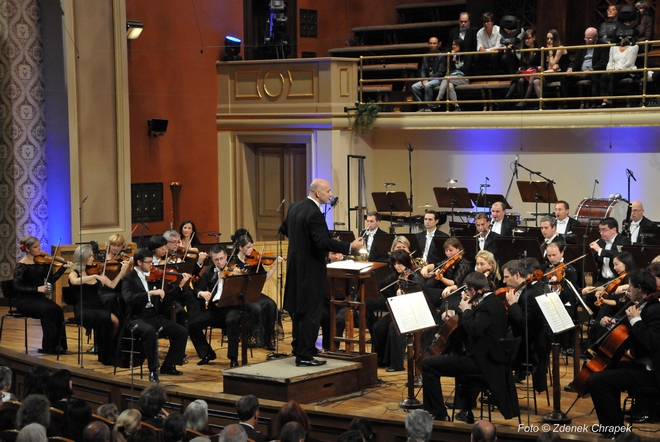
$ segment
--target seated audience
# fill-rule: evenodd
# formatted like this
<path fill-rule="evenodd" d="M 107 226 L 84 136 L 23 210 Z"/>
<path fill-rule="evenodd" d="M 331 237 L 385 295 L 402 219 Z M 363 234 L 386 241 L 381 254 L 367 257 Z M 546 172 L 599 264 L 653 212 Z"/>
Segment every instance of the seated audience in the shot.
<path fill-rule="evenodd" d="M 27 424 L 23 429 L 21 429 L 16 439 L 16 442 L 47 442 L 47 432 L 46 428 L 42 425 L 37 423 Z"/>
<path fill-rule="evenodd" d="M 490 56 L 479 56 L 479 62 L 484 74 L 496 74 L 500 73 L 500 56 L 499 51 L 506 49 L 501 43 L 500 27 L 494 24 L 494 17 L 492 13 L 487 12 L 482 15 L 482 22 L 483 26 L 477 33 L 477 51 L 484 52 L 489 52 Z"/>
<path fill-rule="evenodd" d="M 5 366 L 0 366 L 0 391 L 2 394 L 2 402 L 11 401 L 15 401 L 16 397 L 8 391 L 12 388 L 12 380 L 13 374 L 10 368 Z"/>
<path fill-rule="evenodd" d="M 163 438 L 163 442 L 182 442 L 185 436 L 186 430 L 186 418 L 180 413 L 176 412 L 171 414 L 166 417 L 163 423 L 163 432 L 162 436 Z"/>
<path fill-rule="evenodd" d="M 629 36 L 622 37 L 619 45 L 610 47 L 609 58 L 606 69 L 608 71 L 623 71 L 636 69 L 635 63 L 639 49 L 639 46 L 632 44 Z M 609 72 L 601 75 L 600 81 L 601 93 L 607 95 L 613 95 L 614 89 L 614 84 L 624 78 L 630 78 L 635 76 L 631 73 L 619 72 L 615 73 Z M 611 103 L 609 99 L 604 99 L 600 107 L 610 107 Z"/>
<path fill-rule="evenodd" d="M 211 435 L 212 433 L 208 424 L 208 405 L 205 400 L 197 399 L 188 405 L 184 413 L 184 417 L 186 418 L 186 427 L 202 433 Z"/>
<path fill-rule="evenodd" d="M 23 385 L 23 392 L 21 398 L 21 402 L 28 396 L 33 394 L 46 395 L 50 374 L 47 368 L 40 366 L 32 366 L 25 374 Z"/>
<path fill-rule="evenodd" d="M 232 424 L 227 426 L 223 429 L 219 435 L 219 442 L 246 442 L 248 438 L 244 428 L 237 424 Z"/>
<path fill-rule="evenodd" d="M 349 425 L 349 430 L 359 430 L 362 434 L 364 441 L 367 442 L 371 440 L 373 436 L 372 425 L 369 419 L 363 418 L 354 418 Z"/>
<path fill-rule="evenodd" d="M 116 422 L 117 418 L 119 414 L 117 407 L 114 403 L 107 403 L 109 404 L 104 404 L 100 406 L 96 409 L 96 415 L 100 416 L 112 422 Z"/>
<path fill-rule="evenodd" d="M 457 101 L 457 95 L 455 91 L 455 86 L 469 83 L 469 79 L 463 77 L 470 75 L 472 63 L 472 56 L 461 54 L 466 51 L 464 40 L 457 39 L 452 42 L 452 47 L 451 51 L 454 55 L 450 56 L 450 75 L 449 79 L 443 79 L 440 84 L 438 95 L 436 101 L 442 101 L 449 86 L 449 99 L 452 101 Z M 460 105 L 454 104 L 454 111 L 461 111 Z"/>
<path fill-rule="evenodd" d="M 600 40 L 605 43 L 617 43 L 618 41 L 617 31 L 619 30 L 620 24 L 618 20 L 618 5 L 610 4 L 607 8 L 605 21 L 601 23 L 598 27 L 598 35 Z"/>
<path fill-rule="evenodd" d="M 281 406 L 277 419 L 277 428 L 282 430 L 286 423 L 293 421 L 300 423 L 305 430 L 305 442 L 313 442 L 317 440 L 310 437 L 311 424 L 307 414 L 297 401 L 292 400 Z"/>
<path fill-rule="evenodd" d="M 417 409 L 412 411 L 406 416 L 405 423 L 405 427 L 408 435 L 407 442 L 429 442 L 433 427 L 433 417 L 426 410 Z"/>
<path fill-rule="evenodd" d="M 484 420 L 480 420 L 475 422 L 471 430 L 471 442 L 495 442 L 497 439 L 497 435 L 495 426 L 491 422 Z"/>
<path fill-rule="evenodd" d="M 76 441 L 82 440 L 82 435 L 85 428 L 92 420 L 92 410 L 89 404 L 83 400 L 75 400 L 69 404 L 64 414 L 63 436 Z"/>
<path fill-rule="evenodd" d="M 50 426 L 50 403 L 45 395 L 31 394 L 22 400 L 16 415 L 16 428 L 19 430 L 32 423 L 37 423 L 47 428 Z"/>
<path fill-rule="evenodd" d="M 604 47 L 589 47 L 577 50 L 573 59 L 567 69 L 567 73 L 578 72 L 600 71 L 606 68 L 609 56 L 608 48 Z M 569 75 L 562 77 L 562 96 L 568 96 L 568 88 L 575 85 L 582 80 L 589 80 L 591 87 L 591 96 L 596 96 L 600 95 L 600 74 L 582 74 L 578 75 Z M 598 40 L 598 31 L 595 27 L 590 27 L 585 30 L 584 37 L 584 46 L 592 46 L 598 44 L 604 43 Z M 590 102 L 581 103 L 580 108 L 597 107 L 597 103 Z"/>
<path fill-rule="evenodd" d="M 306 435 L 305 428 L 299 422 L 292 421 L 285 424 L 282 428 L 280 435 L 280 442 L 304 442 Z"/>
<path fill-rule="evenodd" d="M 437 88 L 439 83 L 439 77 L 445 74 L 446 66 L 446 58 L 442 56 L 424 56 L 420 70 L 420 76 L 422 79 L 412 85 L 412 90 L 416 101 L 433 101 L 435 88 Z M 439 54 L 439 40 L 435 37 L 431 37 L 428 42 L 429 54 Z M 419 112 L 426 111 L 430 112 L 431 108 L 427 105 L 420 107 Z"/>
<path fill-rule="evenodd" d="M 245 430 L 248 436 L 248 438 L 256 442 L 265 442 L 268 440 L 267 436 L 262 434 L 255 429 L 255 425 L 257 424 L 259 416 L 259 409 L 260 405 L 257 397 L 253 395 L 247 395 L 242 397 L 237 401 L 236 406 L 237 414 L 239 419 L 239 423 Z"/>
<path fill-rule="evenodd" d="M 111 438 L 111 434 L 110 430 L 106 424 L 102 422 L 98 421 L 93 421 L 88 424 L 84 429 L 82 435 L 82 442 L 110 442 Z"/>
<path fill-rule="evenodd" d="M 138 409 L 142 416 L 142 421 L 150 424 L 157 428 L 162 428 L 163 421 L 167 415 L 167 413 L 163 408 L 167 401 L 167 394 L 164 388 L 158 385 L 153 385 L 142 391 L 138 400 Z"/>
<path fill-rule="evenodd" d="M 126 442 L 131 439 L 134 434 L 141 426 L 141 421 L 142 417 L 140 412 L 135 409 L 129 409 L 123 411 L 117 418 L 112 434 L 112 438 L 113 442 Z"/>
<path fill-rule="evenodd" d="M 64 412 L 66 411 L 73 392 L 72 388 L 71 373 L 68 369 L 60 369 L 55 371 L 50 375 L 49 386 L 46 396 L 47 396 L 53 408 L 57 408 Z"/>
<path fill-rule="evenodd" d="M 639 11 L 640 17 L 639 23 L 635 29 L 638 42 L 639 41 L 643 41 L 652 40 L 654 36 L 654 19 L 651 13 L 651 8 L 649 2 L 646 0 L 635 2 L 635 7 Z"/>

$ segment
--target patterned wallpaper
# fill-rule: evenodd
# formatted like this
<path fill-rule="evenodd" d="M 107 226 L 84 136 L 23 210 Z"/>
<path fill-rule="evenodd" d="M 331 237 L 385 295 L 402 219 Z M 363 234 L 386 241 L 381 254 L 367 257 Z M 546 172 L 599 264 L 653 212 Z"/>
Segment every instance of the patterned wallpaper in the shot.
<path fill-rule="evenodd" d="M 42 53 L 40 26 L 40 8 L 37 0 L 0 0 L 0 244 L 0 279 L 6 279 L 12 277 L 17 257 L 18 243 L 24 235 L 33 235 L 41 240 L 43 250 L 48 250 L 49 245 L 46 237 L 48 224 L 48 212 L 46 196 L 46 136 L 43 111 L 44 106 L 44 89 L 41 69 Z"/>

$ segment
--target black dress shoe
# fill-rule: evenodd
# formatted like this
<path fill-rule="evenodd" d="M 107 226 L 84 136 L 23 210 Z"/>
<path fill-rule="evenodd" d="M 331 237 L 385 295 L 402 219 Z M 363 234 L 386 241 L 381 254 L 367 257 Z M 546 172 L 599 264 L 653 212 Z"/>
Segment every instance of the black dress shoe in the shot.
<path fill-rule="evenodd" d="M 436 420 L 440 421 L 451 422 L 451 420 L 449 416 L 445 414 L 444 416 L 434 416 L 433 419 Z"/>
<path fill-rule="evenodd" d="M 454 409 L 454 407 L 455 403 L 450 401 L 446 401 L 445 403 L 445 407 L 448 409 Z"/>
<path fill-rule="evenodd" d="M 217 357 L 215 353 L 209 353 L 197 363 L 198 366 L 205 365 L 209 363 L 211 361 L 216 359 Z"/>
<path fill-rule="evenodd" d="M 149 381 L 153 383 L 157 383 L 159 382 L 159 378 L 158 371 L 156 370 L 152 371 L 150 371 L 149 376 Z"/>
<path fill-rule="evenodd" d="M 455 414 L 455 419 L 465 422 L 467 424 L 472 424 L 475 422 L 474 417 L 472 411 L 461 411 L 461 412 L 456 415 Z"/>
<path fill-rule="evenodd" d="M 296 358 L 295 362 L 296 366 L 303 366 L 314 367 L 323 365 L 327 363 L 327 361 L 325 360 L 321 360 L 313 358 L 308 360 L 300 359 Z"/>
<path fill-rule="evenodd" d="M 98 355 L 98 348 L 95 346 L 94 346 L 85 352 L 88 354 Z"/>
<path fill-rule="evenodd" d="M 239 365 L 237 359 L 232 359 L 234 358 L 230 359 L 230 368 L 238 367 Z"/>
<path fill-rule="evenodd" d="M 270 351 L 275 351 L 276 349 L 274 345 L 272 343 L 268 342 L 269 343 L 264 344 L 263 348 Z"/>
<path fill-rule="evenodd" d="M 386 370 L 386 372 L 394 372 L 403 371 L 406 369 L 404 368 L 396 368 L 389 366 Z"/>
<path fill-rule="evenodd" d="M 169 365 L 162 365 L 160 369 L 160 374 L 173 375 L 182 375 L 183 373 L 175 368 L 175 366 L 171 364 L 167 364 Z"/>

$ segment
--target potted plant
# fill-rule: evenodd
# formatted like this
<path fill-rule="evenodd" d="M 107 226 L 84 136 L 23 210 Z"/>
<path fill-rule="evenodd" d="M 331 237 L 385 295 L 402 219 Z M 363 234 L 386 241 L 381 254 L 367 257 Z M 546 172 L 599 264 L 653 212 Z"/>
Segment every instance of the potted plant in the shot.
<path fill-rule="evenodd" d="M 372 127 L 380 109 L 378 105 L 372 101 L 365 103 L 358 103 L 353 127 L 354 136 L 363 135 L 367 133 Z"/>

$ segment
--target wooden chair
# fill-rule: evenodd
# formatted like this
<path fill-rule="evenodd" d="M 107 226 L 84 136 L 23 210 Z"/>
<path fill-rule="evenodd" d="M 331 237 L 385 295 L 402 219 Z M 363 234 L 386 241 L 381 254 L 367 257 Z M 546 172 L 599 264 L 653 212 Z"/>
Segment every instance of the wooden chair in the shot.
<path fill-rule="evenodd" d="M 28 351 L 28 333 L 27 322 L 28 316 L 21 314 L 13 307 L 12 302 L 16 297 L 17 295 L 14 289 L 13 280 L 5 280 L 0 282 L 1 289 L 4 296 L 8 301 L 9 309 L 7 313 L 3 315 L 0 321 L 0 343 L 1 341 L 5 318 L 18 319 L 22 319 L 24 322 L 24 330 L 25 352 L 27 355 Z"/>
<path fill-rule="evenodd" d="M 0 439 L 4 442 L 15 442 L 18 436 L 19 432 L 19 430 L 15 429 L 10 429 L 6 430 L 0 431 Z"/>
<path fill-rule="evenodd" d="M 162 442 L 163 440 L 162 428 L 158 428 L 146 422 L 142 421 L 141 423 L 141 427 L 149 430 L 153 432 L 158 442 Z"/>
<path fill-rule="evenodd" d="M 69 442 L 76 442 L 75 440 L 69 439 L 65 437 L 59 436 L 52 436 L 47 438 L 49 442 L 50 441 Z"/>
<path fill-rule="evenodd" d="M 63 435 L 64 421 L 64 412 L 58 408 L 50 407 L 50 413 L 51 421 L 50 425 L 47 429 L 48 437 L 59 437 Z"/>
<path fill-rule="evenodd" d="M 109 420 L 104 417 L 101 416 L 96 414 L 92 414 L 92 421 L 97 421 L 102 422 L 106 424 L 110 430 L 112 432 L 115 425 L 115 422 Z"/>
<path fill-rule="evenodd" d="M 209 438 L 210 440 L 210 436 L 204 434 L 198 431 L 194 430 L 190 428 L 186 428 L 186 432 L 184 438 L 184 442 L 188 442 L 193 439 L 197 437 L 200 437 Z"/>
<path fill-rule="evenodd" d="M 15 424 L 17 412 L 21 405 L 20 401 L 7 401 L 2 404 L 2 408 L 0 410 L 0 429 L 11 429 L 15 428 Z M 0 438 L 1 439 L 4 441 L 4 439 Z"/>

